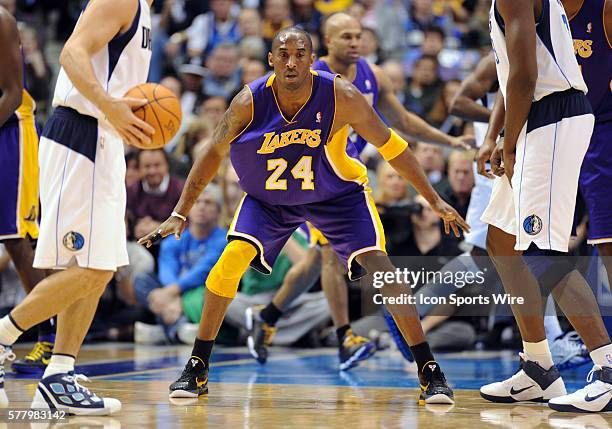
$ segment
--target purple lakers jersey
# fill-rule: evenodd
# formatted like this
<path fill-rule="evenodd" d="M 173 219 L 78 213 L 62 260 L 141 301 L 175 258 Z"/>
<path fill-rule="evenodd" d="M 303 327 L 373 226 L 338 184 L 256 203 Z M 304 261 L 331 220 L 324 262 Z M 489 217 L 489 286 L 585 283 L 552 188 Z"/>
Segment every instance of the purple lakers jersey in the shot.
<path fill-rule="evenodd" d="M 362 190 L 367 181 L 367 170 L 361 162 L 346 153 L 348 125 L 331 135 L 336 109 L 334 82 L 336 77 L 328 72 L 311 70 L 312 90 L 308 100 L 292 118 L 286 118 L 281 111 L 273 88 L 274 74 L 258 79 L 247 86 L 252 95 L 253 116 L 249 125 L 231 144 L 230 157 L 244 191 L 251 196 L 271 205 L 299 205 L 329 200 L 348 193 Z"/>
<path fill-rule="evenodd" d="M 585 81 L 588 87 L 588 96 L 597 122 L 603 122 L 612 120 L 612 94 L 610 84 L 612 77 L 612 49 L 604 28 L 604 16 L 605 0 L 590 0 L 584 2 L 579 12 L 571 19 L 570 24 L 576 57 L 581 69 Z"/>
<path fill-rule="evenodd" d="M 375 75 L 367 61 L 363 58 L 360 58 L 356 65 L 356 72 L 355 77 L 352 83 L 366 98 L 370 104 L 374 107 L 377 105 L 378 95 L 378 85 Z M 362 152 L 368 142 L 351 129 L 349 134 L 349 138 L 355 147 L 358 154 Z M 322 60 L 316 60 L 312 67 L 315 70 L 320 70 L 332 73 L 331 70 L 326 62 Z M 349 145 L 349 153 L 351 153 Z"/>

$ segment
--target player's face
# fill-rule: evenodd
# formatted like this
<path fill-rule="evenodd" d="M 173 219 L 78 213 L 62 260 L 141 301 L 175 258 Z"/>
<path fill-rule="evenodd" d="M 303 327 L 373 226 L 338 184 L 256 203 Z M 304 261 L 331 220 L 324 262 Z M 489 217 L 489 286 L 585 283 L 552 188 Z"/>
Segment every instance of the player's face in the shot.
<path fill-rule="evenodd" d="M 301 87 L 306 81 L 310 74 L 309 70 L 314 60 L 314 56 L 309 46 L 304 37 L 290 34 L 287 38 L 282 39 L 269 55 L 268 59 L 270 65 L 273 69 L 280 84 L 287 89 L 296 89 Z"/>
<path fill-rule="evenodd" d="M 361 55 L 362 45 L 362 32 L 361 27 L 357 24 L 351 24 L 346 28 L 342 29 L 332 36 L 328 38 L 328 47 L 329 55 L 341 62 L 345 64 L 352 64 L 357 63 Z"/>

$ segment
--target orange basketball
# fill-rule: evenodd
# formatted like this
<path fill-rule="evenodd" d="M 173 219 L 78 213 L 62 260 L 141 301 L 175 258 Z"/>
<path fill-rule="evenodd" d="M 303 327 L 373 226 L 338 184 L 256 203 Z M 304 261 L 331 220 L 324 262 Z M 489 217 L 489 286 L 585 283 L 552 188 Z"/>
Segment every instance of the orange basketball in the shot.
<path fill-rule="evenodd" d="M 157 83 L 144 83 L 134 87 L 127 92 L 124 96 L 140 99 L 147 99 L 148 103 L 134 110 L 135 115 L 155 128 L 155 132 L 152 136 L 150 145 L 141 143 L 136 146 L 142 149 L 155 149 L 160 148 L 167 144 L 176 134 L 180 128 L 182 115 L 180 102 L 176 95 L 167 88 Z"/>

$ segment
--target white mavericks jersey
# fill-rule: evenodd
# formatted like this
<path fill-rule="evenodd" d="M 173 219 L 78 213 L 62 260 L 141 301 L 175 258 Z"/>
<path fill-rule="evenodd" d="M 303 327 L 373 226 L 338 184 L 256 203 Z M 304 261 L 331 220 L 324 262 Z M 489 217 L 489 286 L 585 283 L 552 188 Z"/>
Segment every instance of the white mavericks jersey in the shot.
<path fill-rule="evenodd" d="M 574 45 L 567 17 L 560 0 L 542 0 L 542 13 L 536 24 L 536 50 L 538 74 L 534 96 L 534 102 L 554 92 L 561 92 L 573 88 L 586 93 L 587 87 L 582 77 L 574 52 Z M 509 73 L 509 63 L 505 38 L 505 24 L 496 7 L 497 0 L 493 0 L 489 18 L 490 33 L 495 54 L 497 73 L 501 89 L 505 99 Z"/>
<path fill-rule="evenodd" d="M 149 70 L 151 55 L 151 21 L 150 8 L 146 0 L 138 0 L 139 4 L 133 23 L 127 31 L 114 37 L 107 45 L 91 57 L 91 61 L 97 80 L 106 90 L 109 95 L 119 98 L 124 96 L 127 91 L 137 85 L 146 82 Z M 58 77 L 53 100 L 53 107 L 62 106 L 69 107 L 76 110 L 80 113 L 104 120 L 104 116 L 95 105 L 80 93 L 74 86 L 63 68 L 61 68 Z"/>

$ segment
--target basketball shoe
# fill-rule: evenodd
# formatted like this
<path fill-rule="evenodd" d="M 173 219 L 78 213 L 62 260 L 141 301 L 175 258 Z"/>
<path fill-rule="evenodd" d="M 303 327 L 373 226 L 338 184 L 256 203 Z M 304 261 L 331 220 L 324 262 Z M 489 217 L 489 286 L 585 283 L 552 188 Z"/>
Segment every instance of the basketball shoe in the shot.
<path fill-rule="evenodd" d="M 419 372 L 420 391 L 419 398 L 419 405 L 432 404 L 454 404 L 454 395 L 452 390 L 448 385 L 445 377 L 438 363 L 434 361 L 428 361 Z"/>
<path fill-rule="evenodd" d="M 264 307 L 260 305 L 258 306 L 248 307 L 245 311 L 245 317 L 246 327 L 248 331 L 247 346 L 251 355 L 261 364 L 265 364 L 268 356 L 268 348 L 271 344 L 274 336 L 277 332 L 277 328 L 263 321 L 260 316 L 260 312 Z"/>
<path fill-rule="evenodd" d="M 15 372 L 27 374 L 38 373 L 43 373 L 51 358 L 53 350 L 54 342 L 38 341 L 30 352 L 23 359 L 17 360 L 12 363 L 12 368 Z"/>
<path fill-rule="evenodd" d="M 587 385 L 583 388 L 571 394 L 556 397 L 548 402 L 549 407 L 556 411 L 571 412 L 597 412 L 612 411 L 612 368 L 594 365 L 587 378 Z"/>
<path fill-rule="evenodd" d="M 588 350 L 577 333 L 574 331 L 570 331 L 563 334 L 550 343 L 550 349 L 556 368 L 560 371 L 578 367 L 588 363 L 592 362 Z"/>
<path fill-rule="evenodd" d="M 9 402 L 4 387 L 4 375 L 5 377 L 4 364 L 5 360 L 9 360 L 11 361 L 15 359 L 15 355 L 10 347 L 6 346 L 0 345 L 0 408 L 6 408 Z"/>
<path fill-rule="evenodd" d="M 357 366 L 359 362 L 369 358 L 376 352 L 376 345 L 370 339 L 360 336 L 354 335 L 351 329 L 349 329 L 344 336 L 342 343 L 339 346 L 339 355 L 340 363 L 339 368 L 341 371 L 345 371 Z"/>
<path fill-rule="evenodd" d="M 196 398 L 202 395 L 208 394 L 208 367 L 203 363 L 201 359 L 192 356 L 186 364 L 180 377 L 173 383 L 169 387 L 170 392 L 169 394 L 170 398 Z"/>
<path fill-rule="evenodd" d="M 65 373 L 58 373 L 42 378 L 39 383 L 30 408 L 38 409 L 65 410 L 68 414 L 79 415 L 101 416 L 114 414 L 121 410 L 121 402 L 113 398 L 102 398 L 93 393 L 85 387 L 79 384 L 80 380 L 89 382 L 88 378 L 81 374 L 76 374 L 72 371 Z"/>
<path fill-rule="evenodd" d="M 559 373 L 558 369 L 554 366 L 547 370 L 544 369 L 535 362 L 527 360 L 523 353 L 519 353 L 520 358 L 520 366 L 516 373 L 508 379 L 501 382 L 497 382 L 480 387 L 480 393 L 483 398 L 492 402 L 503 403 L 526 402 L 547 402 L 553 398 L 566 395 L 566 391 L 564 383 Z"/>

